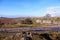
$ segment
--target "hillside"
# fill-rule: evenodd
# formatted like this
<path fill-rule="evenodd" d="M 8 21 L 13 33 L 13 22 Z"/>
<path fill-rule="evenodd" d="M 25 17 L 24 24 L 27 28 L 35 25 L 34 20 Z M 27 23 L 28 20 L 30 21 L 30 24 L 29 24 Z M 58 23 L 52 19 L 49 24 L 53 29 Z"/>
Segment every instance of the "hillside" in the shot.
<path fill-rule="evenodd" d="M 30 17 L 26 17 L 14 18 L 10 18 L 0 17 L 0 26 L 1 28 L 10 27 L 33 27 L 40 26 L 38 27 L 47 26 L 55 26 L 59 25 L 60 27 L 60 17 L 52 17 L 48 18 L 40 17 L 33 17 L 35 18 Z"/>

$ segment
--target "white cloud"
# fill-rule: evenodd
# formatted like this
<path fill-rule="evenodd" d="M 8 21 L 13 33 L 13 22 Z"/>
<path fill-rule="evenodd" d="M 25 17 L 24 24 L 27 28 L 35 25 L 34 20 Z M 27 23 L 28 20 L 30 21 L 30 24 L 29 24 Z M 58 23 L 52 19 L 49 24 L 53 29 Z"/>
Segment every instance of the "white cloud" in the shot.
<path fill-rule="evenodd" d="M 48 7 L 46 11 L 46 13 L 48 13 L 52 15 L 53 16 L 60 16 L 60 6 L 55 6 L 53 7 Z"/>

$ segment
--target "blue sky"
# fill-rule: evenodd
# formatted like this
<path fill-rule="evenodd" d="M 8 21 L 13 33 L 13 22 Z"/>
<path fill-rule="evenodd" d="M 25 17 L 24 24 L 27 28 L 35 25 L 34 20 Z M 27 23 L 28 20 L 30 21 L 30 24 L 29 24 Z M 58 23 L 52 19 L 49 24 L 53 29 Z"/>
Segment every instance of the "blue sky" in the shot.
<path fill-rule="evenodd" d="M 45 15 L 46 13 L 50 13 L 51 15 L 56 16 L 60 15 L 60 10 L 59 12 L 60 8 L 60 0 L 0 0 L 0 16 L 5 17 L 29 17 L 27 16 L 32 17 L 40 17 Z"/>

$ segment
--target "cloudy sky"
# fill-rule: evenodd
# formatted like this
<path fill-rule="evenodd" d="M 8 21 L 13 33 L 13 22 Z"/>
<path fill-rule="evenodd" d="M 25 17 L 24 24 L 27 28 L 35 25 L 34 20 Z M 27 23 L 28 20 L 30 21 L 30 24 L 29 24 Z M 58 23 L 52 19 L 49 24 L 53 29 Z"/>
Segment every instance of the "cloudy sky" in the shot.
<path fill-rule="evenodd" d="M 60 0 L 0 0 L 0 16 L 5 17 L 29 17 L 27 16 L 32 17 L 39 17 L 43 16 L 48 13 L 54 16 L 59 16 L 60 14 Z"/>

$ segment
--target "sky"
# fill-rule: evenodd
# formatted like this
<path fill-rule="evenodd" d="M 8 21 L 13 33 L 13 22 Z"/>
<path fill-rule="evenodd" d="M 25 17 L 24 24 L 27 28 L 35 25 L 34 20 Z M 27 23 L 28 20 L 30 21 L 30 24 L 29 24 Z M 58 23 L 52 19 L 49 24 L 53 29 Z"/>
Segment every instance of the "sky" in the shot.
<path fill-rule="evenodd" d="M 52 15 L 53 16 L 60 16 L 60 0 L 0 0 L 0 17 L 12 17 L 10 18 L 19 17 L 40 17 L 46 15 L 48 13 Z"/>

